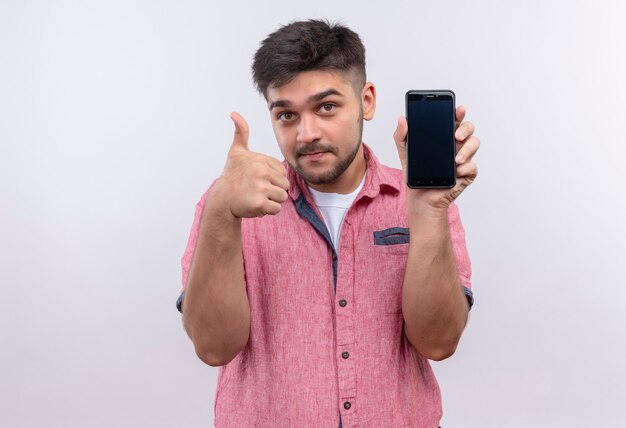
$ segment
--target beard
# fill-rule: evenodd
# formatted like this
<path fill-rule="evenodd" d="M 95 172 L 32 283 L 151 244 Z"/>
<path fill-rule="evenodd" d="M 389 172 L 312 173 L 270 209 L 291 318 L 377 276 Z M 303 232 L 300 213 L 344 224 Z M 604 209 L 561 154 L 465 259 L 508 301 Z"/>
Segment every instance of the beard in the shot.
<path fill-rule="evenodd" d="M 340 159 L 327 171 L 317 174 L 307 172 L 298 162 L 294 167 L 295 171 L 307 182 L 316 185 L 321 185 L 329 183 L 338 178 L 351 164 L 354 160 L 362 143 L 359 141 L 351 152 L 345 157 Z M 336 154 L 336 148 L 317 143 L 312 143 L 307 149 L 306 153 L 319 152 L 330 152 Z"/>
<path fill-rule="evenodd" d="M 307 172 L 297 160 L 304 154 L 320 152 L 329 152 L 337 156 L 337 148 L 317 142 L 315 142 L 305 146 L 296 152 L 296 164 L 292 166 L 297 173 L 307 182 L 316 185 L 322 185 L 330 183 L 336 179 L 345 172 L 348 167 L 352 164 L 361 146 L 362 141 L 363 123 L 362 114 L 359 118 L 359 126 L 358 139 L 353 149 L 343 158 L 338 159 L 336 163 L 327 171 L 317 174 Z"/>

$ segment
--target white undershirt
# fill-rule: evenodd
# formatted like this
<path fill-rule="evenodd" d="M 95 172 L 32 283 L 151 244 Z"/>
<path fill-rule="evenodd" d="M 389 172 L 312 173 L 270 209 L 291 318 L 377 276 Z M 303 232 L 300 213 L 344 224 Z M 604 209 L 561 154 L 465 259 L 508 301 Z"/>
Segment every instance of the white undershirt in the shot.
<path fill-rule="evenodd" d="M 309 187 L 312 196 L 315 203 L 319 209 L 322 215 L 330 234 L 331 239 L 336 252 L 339 252 L 338 242 L 342 223 L 345 215 L 363 186 L 365 179 L 365 174 L 363 179 L 357 188 L 351 194 L 344 194 L 320 192 Z"/>

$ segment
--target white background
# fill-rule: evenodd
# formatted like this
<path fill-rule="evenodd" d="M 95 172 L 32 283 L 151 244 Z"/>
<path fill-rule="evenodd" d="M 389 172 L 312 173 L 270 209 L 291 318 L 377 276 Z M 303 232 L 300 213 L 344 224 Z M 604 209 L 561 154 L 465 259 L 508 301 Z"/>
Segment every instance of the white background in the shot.
<path fill-rule="evenodd" d="M 473 266 L 476 304 L 456 355 L 447 361 L 433 364 L 444 394 L 444 427 L 625 427 L 626 337 L 624 147 L 626 52 L 626 2 L 539 1 L 405 1 L 230 2 L 172 1 L 2 1 L 0 10 L 0 427 L 211 427 L 216 370 L 198 361 L 174 305 L 180 288 L 180 261 L 198 197 L 221 171 L 233 130 L 228 114 L 235 109 L 249 119 L 252 149 L 279 157 L 263 98 L 252 89 L 250 61 L 261 40 L 280 25 L 298 19 L 323 17 L 344 22 L 360 34 L 367 48 L 368 77 L 378 88 L 378 116 L 365 127 L 365 138 L 385 164 L 400 166 L 391 136 L 408 88 L 452 88 L 483 142 L 478 158 L 480 178 L 459 200 Z"/>

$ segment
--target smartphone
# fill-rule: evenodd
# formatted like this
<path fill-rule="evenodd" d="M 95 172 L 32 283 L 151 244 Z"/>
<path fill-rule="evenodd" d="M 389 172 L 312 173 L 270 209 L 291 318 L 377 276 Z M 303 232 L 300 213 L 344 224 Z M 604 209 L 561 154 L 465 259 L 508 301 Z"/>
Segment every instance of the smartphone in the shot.
<path fill-rule="evenodd" d="M 408 127 L 406 150 L 407 170 L 407 185 L 411 188 L 452 188 L 456 185 L 455 169 L 455 94 L 450 90 L 411 90 L 406 93 L 406 115 Z"/>

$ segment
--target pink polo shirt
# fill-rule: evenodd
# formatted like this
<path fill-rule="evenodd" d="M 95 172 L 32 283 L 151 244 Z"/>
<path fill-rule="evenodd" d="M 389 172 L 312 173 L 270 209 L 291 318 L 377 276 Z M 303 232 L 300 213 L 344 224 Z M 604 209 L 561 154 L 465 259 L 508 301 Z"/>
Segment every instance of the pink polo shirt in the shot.
<path fill-rule="evenodd" d="M 215 405 L 215 427 L 338 427 L 340 418 L 343 427 L 438 427 L 442 412 L 439 387 L 428 361 L 417 352 L 403 333 L 401 294 L 409 244 L 405 182 L 402 171 L 381 165 L 369 147 L 364 145 L 368 168 L 365 183 L 347 213 L 340 233 L 338 254 L 334 251 L 327 229 L 304 181 L 285 163 L 290 184 L 289 197 L 278 215 L 242 220 L 242 238 L 245 278 L 251 313 L 250 339 L 240 353 L 228 364 L 219 368 Z M 458 209 L 453 203 L 448 211 L 451 237 L 460 283 L 472 305 L 471 269 Z M 196 242 L 205 193 L 198 204 L 188 244 L 182 260 L 184 286 L 186 281 Z M 178 302 L 181 310 L 184 292 Z"/>

